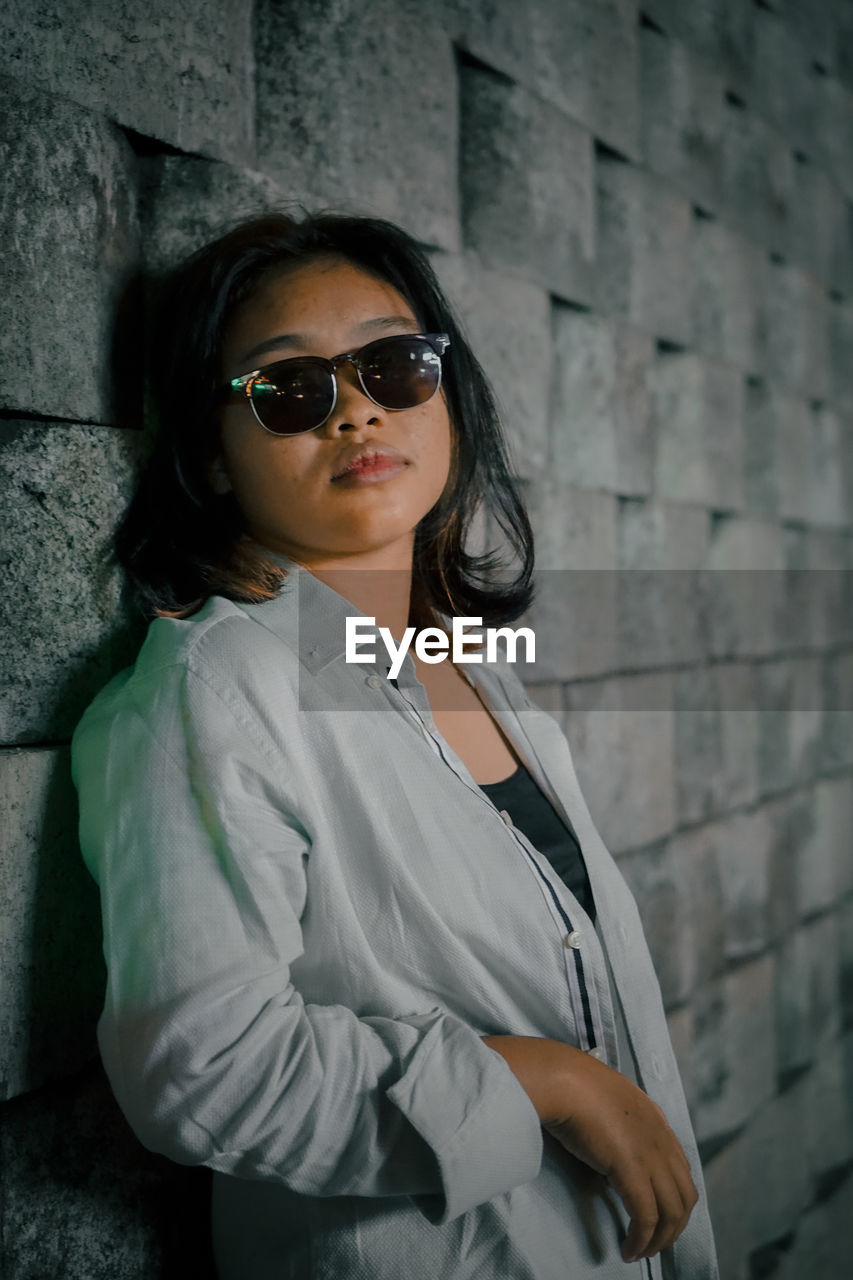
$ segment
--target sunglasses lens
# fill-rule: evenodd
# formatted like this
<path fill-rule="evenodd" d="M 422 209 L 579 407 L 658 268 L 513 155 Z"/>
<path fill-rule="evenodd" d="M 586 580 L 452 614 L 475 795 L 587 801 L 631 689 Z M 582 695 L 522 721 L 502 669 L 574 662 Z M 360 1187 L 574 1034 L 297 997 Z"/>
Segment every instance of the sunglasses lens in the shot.
<path fill-rule="evenodd" d="M 441 379 L 441 359 L 429 343 L 420 338 L 396 337 L 377 341 L 363 349 L 359 362 L 360 375 L 364 386 L 371 398 L 383 407 L 394 410 L 410 408 L 428 401 L 437 390 Z"/>
<path fill-rule="evenodd" d="M 253 382 L 251 390 L 252 402 L 259 419 L 268 430 L 279 435 L 299 434 L 319 426 L 330 413 L 334 400 L 334 383 L 328 371 L 321 365 L 290 359 L 278 366 L 272 366 Z"/>

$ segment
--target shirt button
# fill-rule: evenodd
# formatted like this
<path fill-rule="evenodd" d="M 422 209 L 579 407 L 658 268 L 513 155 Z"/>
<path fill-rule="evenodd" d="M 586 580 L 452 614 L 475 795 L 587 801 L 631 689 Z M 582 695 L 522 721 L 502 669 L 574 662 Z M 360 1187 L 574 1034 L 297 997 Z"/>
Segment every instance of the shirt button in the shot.
<path fill-rule="evenodd" d="M 597 1045 L 590 1048 L 587 1052 L 589 1056 L 594 1058 L 599 1061 L 604 1061 L 606 1056 L 603 1048 Z"/>
<path fill-rule="evenodd" d="M 380 678 L 375 673 L 371 673 L 366 679 L 366 683 L 370 688 L 375 689 L 379 688 L 381 684 Z"/>
<path fill-rule="evenodd" d="M 579 949 L 582 941 L 582 937 L 579 931 L 574 930 L 565 936 L 564 943 L 566 947 L 574 949 Z"/>
<path fill-rule="evenodd" d="M 511 816 L 507 810 L 504 809 L 500 811 L 500 815 L 502 818 L 505 824 L 509 826 L 512 825 L 512 820 Z"/>

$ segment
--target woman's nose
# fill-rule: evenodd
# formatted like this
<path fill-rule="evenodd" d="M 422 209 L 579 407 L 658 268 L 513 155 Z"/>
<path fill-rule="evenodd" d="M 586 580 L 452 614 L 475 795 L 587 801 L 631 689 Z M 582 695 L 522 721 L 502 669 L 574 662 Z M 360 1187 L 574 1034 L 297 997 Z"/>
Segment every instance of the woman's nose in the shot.
<path fill-rule="evenodd" d="M 353 364 L 347 361 L 336 366 L 335 375 L 337 386 L 337 396 L 335 408 L 324 426 L 333 429 L 348 425 L 354 426 L 379 420 L 382 411 L 380 407 L 368 397 L 360 383 L 357 372 Z"/>

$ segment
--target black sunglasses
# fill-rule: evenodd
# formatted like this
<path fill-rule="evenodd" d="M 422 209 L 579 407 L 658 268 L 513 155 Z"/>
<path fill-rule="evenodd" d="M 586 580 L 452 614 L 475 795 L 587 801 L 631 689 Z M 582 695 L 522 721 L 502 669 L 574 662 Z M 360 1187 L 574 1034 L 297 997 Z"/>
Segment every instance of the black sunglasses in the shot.
<path fill-rule="evenodd" d="M 446 334 L 404 334 L 377 339 L 356 350 L 328 359 L 315 356 L 296 357 L 278 361 L 233 379 L 220 390 L 223 397 L 236 390 L 245 391 L 256 419 L 264 429 L 276 435 L 295 435 L 316 429 L 325 423 L 333 412 L 337 399 L 336 368 L 343 363 L 352 363 L 365 396 L 387 410 L 397 411 L 415 407 L 429 401 L 439 389 L 442 379 L 442 356 L 451 342 Z"/>

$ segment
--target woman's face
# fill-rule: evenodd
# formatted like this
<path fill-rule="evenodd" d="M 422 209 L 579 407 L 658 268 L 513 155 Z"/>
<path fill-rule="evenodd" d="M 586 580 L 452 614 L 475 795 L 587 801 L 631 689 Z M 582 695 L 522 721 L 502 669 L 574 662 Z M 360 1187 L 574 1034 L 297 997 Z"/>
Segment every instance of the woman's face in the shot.
<path fill-rule="evenodd" d="M 415 526 L 439 499 L 448 480 L 451 461 L 451 424 L 442 391 L 413 409 L 389 411 L 373 403 L 362 391 L 352 364 L 337 366 L 338 397 L 331 417 L 317 429 L 287 438 L 270 434 L 257 422 L 247 398 L 235 394 L 221 417 L 221 450 L 210 475 L 217 491 L 233 490 L 251 535 L 264 546 L 284 553 L 307 567 L 351 563 L 355 557 L 371 567 L 396 568 L 411 566 Z M 378 337 L 421 331 L 413 312 L 396 289 L 335 256 L 315 259 L 267 278 L 233 316 L 222 349 L 223 382 L 271 362 L 301 355 L 331 357 L 356 349 Z M 399 467 L 373 473 L 372 483 L 335 478 L 353 451 L 370 442 L 398 452 Z"/>

